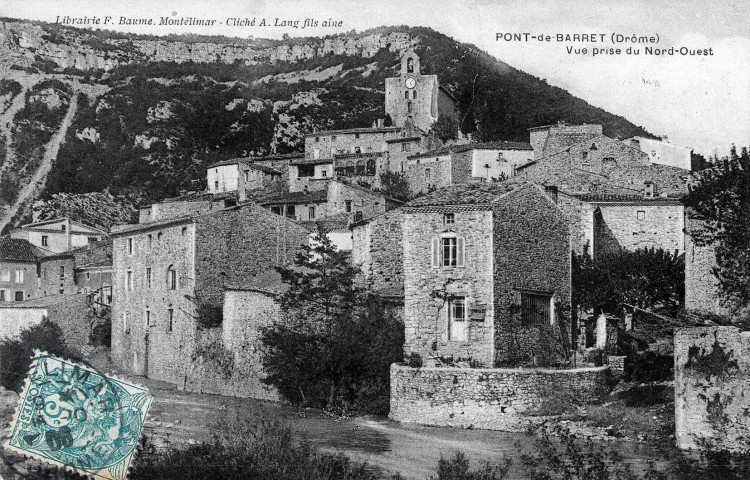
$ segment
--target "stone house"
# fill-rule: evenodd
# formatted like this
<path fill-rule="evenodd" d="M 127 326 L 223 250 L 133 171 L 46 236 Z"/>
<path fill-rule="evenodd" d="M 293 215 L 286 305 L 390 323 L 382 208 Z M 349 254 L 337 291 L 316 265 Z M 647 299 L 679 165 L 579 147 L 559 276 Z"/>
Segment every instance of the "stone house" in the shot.
<path fill-rule="evenodd" d="M 0 302 L 18 302 L 37 297 L 37 261 L 45 254 L 28 240 L 5 237 L 0 237 Z"/>
<path fill-rule="evenodd" d="M 636 136 L 625 140 L 624 141 L 634 147 L 639 149 L 647 154 L 650 162 L 679 168 L 690 171 L 692 167 L 691 157 L 692 149 L 671 143 L 664 137 L 659 140 Z"/>
<path fill-rule="evenodd" d="M 319 131 L 306 134 L 304 138 L 305 144 L 305 159 L 333 159 L 336 155 L 385 152 L 387 150 L 386 141 L 400 137 L 401 127 L 385 127 L 380 121 L 371 127 Z"/>
<path fill-rule="evenodd" d="M 109 304 L 111 300 L 112 270 L 112 240 L 107 238 L 99 242 L 65 252 L 46 256 L 39 259 L 38 269 L 39 273 L 37 296 L 82 293 L 87 294 L 97 292 L 97 297 L 101 296 L 101 303 Z"/>
<path fill-rule="evenodd" d="M 404 288 L 403 239 L 402 226 L 403 210 L 398 208 L 370 218 L 349 225 L 352 232 L 352 263 L 360 268 L 363 276 L 363 284 L 369 290 L 380 295 L 395 298 L 400 298 L 403 304 Z"/>
<path fill-rule="evenodd" d="M 431 188 L 475 182 L 484 182 L 495 181 L 514 176 L 516 168 L 531 161 L 533 152 L 531 145 L 523 142 L 498 141 L 494 142 L 462 144 L 446 146 L 437 149 L 414 154 L 407 157 L 407 178 L 411 192 L 415 194 L 424 193 Z"/>
<path fill-rule="evenodd" d="M 183 216 L 196 215 L 207 213 L 228 208 L 236 205 L 238 195 L 236 191 L 215 194 L 199 192 L 191 192 L 183 194 L 178 197 L 168 198 L 154 204 L 142 206 L 139 210 L 139 223 L 145 223 Z"/>
<path fill-rule="evenodd" d="M 298 158 L 290 161 L 289 168 L 289 177 L 288 184 L 290 192 L 319 191 L 325 190 L 329 181 L 334 177 L 334 164 L 332 158 Z"/>
<path fill-rule="evenodd" d="M 38 324 L 45 318 L 59 326 L 62 330 L 63 338 L 67 345 L 75 347 L 82 351 L 89 347 L 89 338 L 91 331 L 88 307 L 87 296 L 83 294 L 57 294 L 44 297 L 31 299 L 23 302 L 0 303 L 0 338 L 7 337 L 15 338 L 23 330 Z"/>
<path fill-rule="evenodd" d="M 113 247 L 112 357 L 119 366 L 130 372 L 182 385 L 187 382 L 192 357 L 196 354 L 198 335 L 198 318 L 210 318 L 222 309 L 225 285 L 239 284 L 272 269 L 290 263 L 300 245 L 307 242 L 309 230 L 296 222 L 253 204 L 247 204 L 209 213 L 165 219 L 143 224 L 123 226 L 112 232 Z"/>
<path fill-rule="evenodd" d="M 468 359 L 480 365 L 491 366 L 516 358 L 540 355 L 541 339 L 548 326 L 559 329 L 562 338 L 570 339 L 570 329 L 559 314 L 570 306 L 571 280 L 570 234 L 567 218 L 541 186 L 515 179 L 502 182 L 463 184 L 440 189 L 411 201 L 402 208 L 403 256 L 406 352 L 417 352 L 427 361 L 432 357 L 451 356 L 455 359 Z"/>
<path fill-rule="evenodd" d="M 85 246 L 91 242 L 101 240 L 107 233 L 102 230 L 65 217 L 56 219 L 36 222 L 24 225 L 10 232 L 10 238 L 19 239 L 28 241 L 37 247 L 52 253 L 60 253 L 75 248 Z"/>
<path fill-rule="evenodd" d="M 207 193 L 214 194 L 261 189 L 266 188 L 270 185 L 288 179 L 288 169 L 290 160 L 302 156 L 298 154 L 276 155 L 262 157 L 250 157 L 229 159 L 209 165 L 206 172 Z"/>
<path fill-rule="evenodd" d="M 319 190 L 273 194 L 267 197 L 259 199 L 258 203 L 277 214 L 303 222 L 316 221 L 339 216 L 344 217 L 345 224 L 371 217 L 385 212 L 400 205 L 401 203 L 382 194 L 359 186 L 334 180 L 330 180 L 324 190 Z"/>
<path fill-rule="evenodd" d="M 415 126 L 425 132 L 430 131 L 433 124 L 441 115 L 455 118 L 458 114 L 455 99 L 451 93 L 439 84 L 438 75 L 422 75 L 419 56 L 412 50 L 408 50 L 402 57 L 400 71 L 398 77 L 387 78 L 385 84 L 385 114 L 390 117 L 394 126 L 401 127 L 410 119 Z"/>
<path fill-rule="evenodd" d="M 541 126 L 529 128 L 530 143 L 534 151 L 533 160 L 545 157 L 563 150 L 569 146 L 576 144 L 580 142 L 589 140 L 603 133 L 602 126 L 597 124 L 568 125 L 564 122 L 558 122 L 557 124 Z"/>

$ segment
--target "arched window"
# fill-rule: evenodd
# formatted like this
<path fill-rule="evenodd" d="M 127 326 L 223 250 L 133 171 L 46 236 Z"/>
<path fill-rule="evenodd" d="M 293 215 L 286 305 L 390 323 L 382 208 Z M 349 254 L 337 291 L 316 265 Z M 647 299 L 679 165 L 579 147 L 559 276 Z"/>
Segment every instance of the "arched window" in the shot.
<path fill-rule="evenodd" d="M 411 101 L 407 102 L 407 111 L 410 115 L 412 113 L 413 109 L 413 105 Z"/>
<path fill-rule="evenodd" d="M 349 161 L 346 163 L 345 170 L 345 174 L 349 176 L 353 175 L 354 173 L 354 163 L 353 161 Z"/>
<path fill-rule="evenodd" d="M 365 164 L 364 160 L 358 160 L 356 163 L 356 174 L 359 175 L 364 175 L 365 173 Z"/>
<path fill-rule="evenodd" d="M 405 99 L 409 99 L 409 94 L 408 90 L 404 92 L 404 97 Z"/>
<path fill-rule="evenodd" d="M 170 290 L 176 290 L 178 287 L 177 272 L 174 266 L 170 265 L 167 270 L 167 288 Z"/>
<path fill-rule="evenodd" d="M 375 160 L 373 159 L 368 159 L 366 167 L 366 171 L 367 175 L 374 175 L 375 173 L 376 167 Z"/>
<path fill-rule="evenodd" d="M 417 94 L 416 90 L 413 90 L 412 93 L 412 98 L 415 99 L 416 99 L 417 95 Z"/>
<path fill-rule="evenodd" d="M 407 73 L 414 73 L 414 62 L 413 58 L 408 58 L 407 61 Z"/>

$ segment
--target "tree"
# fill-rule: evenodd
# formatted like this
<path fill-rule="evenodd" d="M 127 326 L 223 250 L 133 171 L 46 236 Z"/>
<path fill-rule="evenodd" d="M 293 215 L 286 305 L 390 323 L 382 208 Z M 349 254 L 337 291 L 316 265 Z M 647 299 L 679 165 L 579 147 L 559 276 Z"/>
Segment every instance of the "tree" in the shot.
<path fill-rule="evenodd" d="M 572 260 L 573 292 L 573 305 L 584 310 L 593 310 L 594 314 L 616 312 L 626 304 L 649 310 L 657 308 L 674 312 L 684 304 L 684 258 L 660 249 L 646 248 L 633 251 L 626 250 L 598 255 L 594 260 L 588 252 L 588 248 L 584 248 L 584 252 L 580 255 L 574 253 Z"/>
<path fill-rule="evenodd" d="M 455 140 L 458 135 L 458 124 L 454 117 L 446 115 L 440 115 L 437 121 L 433 122 L 431 126 L 431 132 L 435 134 L 442 142 L 446 142 L 449 140 Z"/>
<path fill-rule="evenodd" d="M 404 173 L 398 172 L 384 171 L 386 172 L 381 173 L 381 182 L 382 188 L 379 190 L 387 196 L 397 200 L 406 201 L 409 199 L 410 195 L 409 188 L 409 184 Z"/>
<path fill-rule="evenodd" d="M 694 218 L 702 222 L 702 230 L 694 234 L 694 240 L 697 246 L 715 246 L 716 264 L 714 272 L 718 280 L 721 294 L 727 303 L 739 308 L 750 306 L 750 156 L 745 146 L 739 155 L 733 144 L 729 157 L 715 161 L 712 167 L 695 174 L 695 182 L 689 186 L 689 193 L 684 199 L 685 205 L 692 209 Z"/>
<path fill-rule="evenodd" d="M 355 282 L 358 271 L 350 262 L 348 253 L 337 250 L 322 228 L 317 232 L 310 245 L 304 245 L 296 256 L 293 268 L 277 268 L 289 289 L 279 298 L 284 317 L 261 331 L 261 341 L 264 346 L 263 365 L 267 373 L 265 382 L 275 386 L 286 399 L 295 403 L 329 408 L 350 406 L 373 413 L 387 413 L 389 394 L 389 369 L 391 363 L 403 360 L 404 327 L 400 320 L 391 315 L 381 300 L 364 292 Z"/>

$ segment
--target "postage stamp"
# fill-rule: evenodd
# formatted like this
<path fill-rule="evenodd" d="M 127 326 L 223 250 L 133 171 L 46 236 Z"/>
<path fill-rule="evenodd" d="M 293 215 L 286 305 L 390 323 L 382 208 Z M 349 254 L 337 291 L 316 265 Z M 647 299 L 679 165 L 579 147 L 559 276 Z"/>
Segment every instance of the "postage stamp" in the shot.
<path fill-rule="evenodd" d="M 25 455 L 99 479 L 125 479 L 153 397 L 146 388 L 102 374 L 92 368 L 36 351 L 11 425 L 10 436 L 4 446 L 12 451 Z"/>

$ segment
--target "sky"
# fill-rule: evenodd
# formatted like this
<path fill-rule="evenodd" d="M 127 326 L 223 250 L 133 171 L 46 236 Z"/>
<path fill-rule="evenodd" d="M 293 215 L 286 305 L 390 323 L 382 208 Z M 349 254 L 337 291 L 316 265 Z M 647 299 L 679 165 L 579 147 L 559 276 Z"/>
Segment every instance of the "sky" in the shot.
<path fill-rule="evenodd" d="M 117 3 L 87 0 L 0 0 L 0 16 L 56 22 L 57 17 L 110 16 L 114 20 L 107 28 L 159 35 L 190 32 L 201 34 L 267 38 L 326 35 L 387 25 L 427 26 L 463 42 L 472 43 L 502 61 L 564 89 L 598 107 L 623 117 L 657 135 L 667 135 L 670 142 L 693 148 L 697 153 L 726 155 L 731 144 L 750 147 L 750 2 L 731 0 L 707 2 L 698 0 L 628 1 L 442 0 L 401 1 L 383 0 L 375 2 L 340 0 L 224 0 L 121 0 Z M 214 27 L 144 26 L 117 25 L 121 16 L 132 18 L 169 18 L 192 17 L 216 19 Z M 227 25 L 227 18 L 264 18 L 270 23 L 299 20 L 301 25 L 307 17 L 318 21 L 318 28 L 266 27 L 234 27 Z M 496 40 L 499 32 L 551 36 L 551 42 Z M 713 55 L 647 54 L 644 48 L 707 51 Z M 629 37 L 658 37 L 658 43 L 613 43 L 612 34 Z M 555 41 L 558 35 L 588 34 L 605 41 Z M 593 49 L 621 48 L 620 54 L 594 53 Z M 322 27 L 324 21 L 344 22 L 340 27 Z M 639 55 L 627 54 L 627 47 L 638 48 Z"/>

